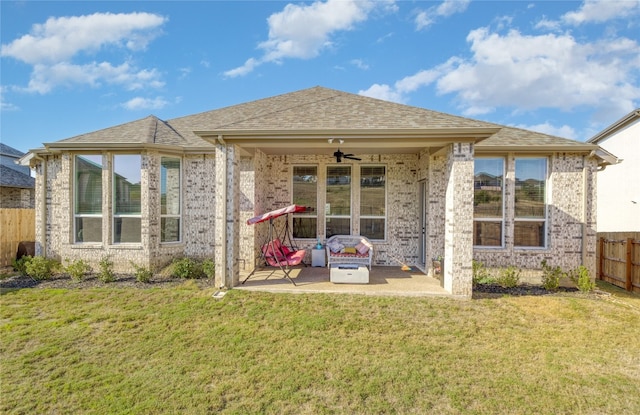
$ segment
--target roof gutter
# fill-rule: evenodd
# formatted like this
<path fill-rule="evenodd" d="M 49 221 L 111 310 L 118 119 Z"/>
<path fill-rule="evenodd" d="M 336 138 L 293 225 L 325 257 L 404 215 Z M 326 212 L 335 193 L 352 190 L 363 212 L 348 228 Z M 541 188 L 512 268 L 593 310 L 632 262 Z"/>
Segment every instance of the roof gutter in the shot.
<path fill-rule="evenodd" d="M 216 149 L 209 146 L 205 147 L 185 147 L 177 145 L 172 145 L 144 143 L 61 143 L 45 143 L 46 150 L 50 152 L 77 151 L 121 151 L 157 150 L 162 151 L 185 154 L 193 153 L 204 154 L 214 154 Z"/>
<path fill-rule="evenodd" d="M 640 118 L 640 108 L 639 108 L 632 111 L 596 135 L 586 141 L 589 143 L 593 143 L 596 144 L 602 139 L 606 138 L 613 133 L 621 129 L 634 120 Z"/>
<path fill-rule="evenodd" d="M 477 142 L 489 137 L 498 132 L 501 128 L 450 128 L 428 129 L 308 129 L 266 130 L 206 130 L 194 131 L 195 134 L 202 138 L 213 140 L 223 135 L 226 141 L 247 140 L 256 140 L 260 141 L 273 140 L 284 140 L 301 139 L 305 140 L 318 139 L 324 140 L 339 137 L 351 140 L 357 139 L 368 140 L 410 139 L 422 141 L 426 139 L 436 139 L 440 138 L 457 139 L 465 138 L 472 139 Z"/>

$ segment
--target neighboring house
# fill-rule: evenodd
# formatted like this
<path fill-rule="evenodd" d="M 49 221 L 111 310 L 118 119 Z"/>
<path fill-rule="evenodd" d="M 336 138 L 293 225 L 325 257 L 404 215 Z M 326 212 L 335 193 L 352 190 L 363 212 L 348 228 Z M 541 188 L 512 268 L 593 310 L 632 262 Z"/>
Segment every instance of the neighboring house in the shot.
<path fill-rule="evenodd" d="M 598 172 L 597 177 L 597 232 L 640 232 L 640 108 L 631 112 L 587 141 L 601 147 L 605 150 L 614 154 L 622 159 L 619 164 L 610 166 Z"/>
<path fill-rule="evenodd" d="M 608 164 L 594 145 L 318 87 L 166 121 L 153 116 L 49 144 L 32 151 L 21 160 L 37 171 L 37 251 L 45 256 L 96 261 L 108 254 L 120 271 L 130 270 L 130 261 L 156 269 L 177 257 L 212 257 L 216 265 L 216 284 L 231 287 L 238 284 L 240 267 L 251 268 L 265 238 L 265 227 L 246 225 L 247 218 L 295 203 L 313 207 L 313 212 L 292 217 L 294 238 L 299 246 L 308 248 L 334 234 L 366 235 L 375 245 L 374 265 L 396 266 L 410 263 L 429 273 L 433 257 L 444 257 L 443 287 L 455 296 L 472 296 L 472 258 L 490 267 L 515 266 L 539 270 L 541 260 L 567 268 L 585 264 L 595 276 L 596 235 L 595 212 L 595 174 L 598 166 Z M 338 148 L 362 160 L 335 158 Z"/>
<path fill-rule="evenodd" d="M 35 180 L 30 174 L 30 168 L 27 166 L 22 166 L 15 163 L 26 154 L 0 142 L 0 208 L 34 208 L 35 204 Z"/>

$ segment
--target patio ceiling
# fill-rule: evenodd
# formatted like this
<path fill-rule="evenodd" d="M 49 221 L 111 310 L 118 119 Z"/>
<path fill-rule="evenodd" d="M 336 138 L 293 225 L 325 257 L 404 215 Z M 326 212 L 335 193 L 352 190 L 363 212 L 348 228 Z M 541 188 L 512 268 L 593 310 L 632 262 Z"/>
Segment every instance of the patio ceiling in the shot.
<path fill-rule="evenodd" d="M 453 128 L 437 130 L 412 129 L 338 130 L 290 130 L 284 131 L 262 130 L 242 131 L 236 130 L 194 131 L 197 135 L 210 142 L 217 142 L 236 145 L 251 155 L 257 149 L 269 155 L 312 154 L 323 154 L 332 155 L 335 150 L 339 148 L 344 152 L 359 154 L 414 154 L 428 148 L 435 152 L 451 143 L 460 142 L 468 142 L 477 143 L 489 137 L 497 132 L 499 128 Z"/>

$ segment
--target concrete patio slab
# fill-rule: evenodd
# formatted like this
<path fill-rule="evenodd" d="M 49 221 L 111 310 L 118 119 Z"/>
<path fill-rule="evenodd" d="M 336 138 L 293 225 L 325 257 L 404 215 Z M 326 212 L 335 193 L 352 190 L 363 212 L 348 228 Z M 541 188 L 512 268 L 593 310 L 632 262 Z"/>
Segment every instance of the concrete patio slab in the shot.
<path fill-rule="evenodd" d="M 237 285 L 234 289 L 284 293 L 339 293 L 373 295 L 406 296 L 452 296 L 441 286 L 441 282 L 437 279 L 426 275 L 419 270 L 404 271 L 399 267 L 392 267 L 374 266 L 370 272 L 368 284 L 360 284 L 330 283 L 330 269 L 323 267 L 295 267 L 291 269 L 290 276 L 296 284 L 295 286 L 286 278 L 281 270 L 276 268 L 267 268 L 257 271 L 243 284 Z M 240 281 L 244 281 L 249 272 L 241 273 Z"/>

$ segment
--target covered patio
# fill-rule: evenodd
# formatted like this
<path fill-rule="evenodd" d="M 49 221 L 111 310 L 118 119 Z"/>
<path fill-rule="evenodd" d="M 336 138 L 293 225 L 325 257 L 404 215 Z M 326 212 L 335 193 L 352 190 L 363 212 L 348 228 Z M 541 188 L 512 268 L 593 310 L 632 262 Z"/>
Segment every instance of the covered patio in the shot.
<path fill-rule="evenodd" d="M 283 272 L 276 268 L 265 268 L 255 273 L 246 283 L 237 285 L 234 289 L 280 293 L 337 293 L 371 295 L 406 296 L 444 296 L 451 297 L 450 293 L 445 290 L 438 279 L 427 275 L 415 268 L 410 271 L 403 271 L 400 267 L 384 266 L 374 266 L 370 272 L 368 284 L 338 284 L 330 282 L 329 270 L 325 267 L 310 267 L 299 266 L 291 268 L 290 274 L 296 285 L 286 279 Z M 241 272 L 241 280 L 248 275 L 249 271 Z"/>

